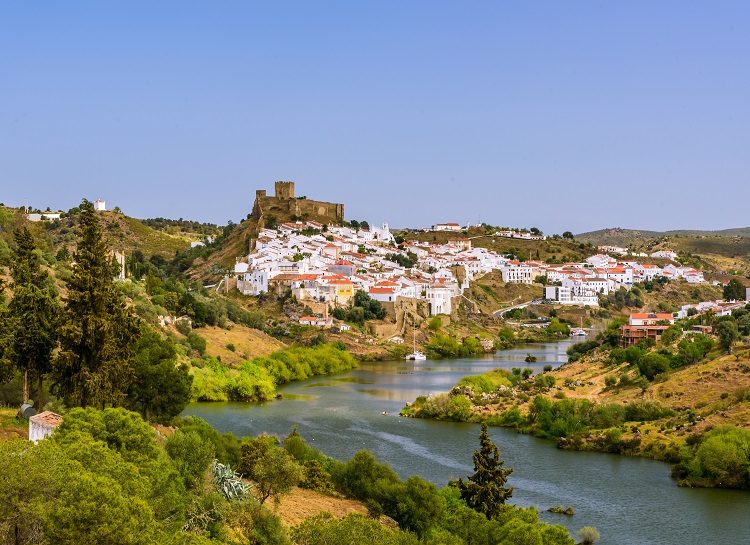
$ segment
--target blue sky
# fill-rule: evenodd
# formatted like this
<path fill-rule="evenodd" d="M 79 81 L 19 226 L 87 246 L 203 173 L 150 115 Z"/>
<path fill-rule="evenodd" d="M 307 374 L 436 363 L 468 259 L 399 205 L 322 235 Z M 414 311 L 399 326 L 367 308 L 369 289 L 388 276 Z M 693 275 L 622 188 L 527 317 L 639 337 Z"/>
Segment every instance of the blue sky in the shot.
<path fill-rule="evenodd" d="M 538 226 L 548 232 L 581 231 L 613 226 L 656 229 L 733 227 L 750 225 L 750 5 L 746 2 L 431 2 L 4 2 L 0 9 L 0 202 L 67 209 L 84 198 L 102 197 L 135 217 L 182 217 L 222 223 L 243 218 L 251 209 L 255 188 L 271 188 L 276 179 L 296 180 L 299 195 L 346 203 L 346 217 L 416 227 L 442 221 L 482 221 L 502 225 Z"/>

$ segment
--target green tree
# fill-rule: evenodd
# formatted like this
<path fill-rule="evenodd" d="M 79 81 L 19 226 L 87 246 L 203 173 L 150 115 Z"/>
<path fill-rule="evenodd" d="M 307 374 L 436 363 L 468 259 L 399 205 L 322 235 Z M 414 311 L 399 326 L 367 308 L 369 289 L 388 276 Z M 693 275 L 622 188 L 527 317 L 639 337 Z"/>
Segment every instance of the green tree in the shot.
<path fill-rule="evenodd" d="M 723 289 L 723 295 L 725 300 L 744 300 L 746 296 L 746 290 L 745 286 L 742 282 L 735 278 L 732 278 L 729 282 Z"/>
<path fill-rule="evenodd" d="M 133 365 L 134 380 L 129 387 L 126 404 L 130 409 L 139 411 L 145 419 L 151 419 L 162 422 L 167 422 L 182 412 L 190 399 L 193 378 L 185 365 L 178 366 L 176 362 L 176 353 L 174 345 L 171 340 L 163 338 L 144 324 L 141 329 L 141 334 L 136 344 Z"/>
<path fill-rule="evenodd" d="M 512 472 L 512 468 L 504 468 L 498 447 L 494 443 L 489 436 L 487 424 L 483 423 L 481 428 L 480 439 L 480 449 L 474 453 L 473 458 L 475 473 L 469 477 L 466 483 L 460 478 L 457 485 L 463 499 L 468 506 L 492 519 L 501 513 L 502 506 L 513 493 L 513 488 L 505 488 L 508 477 Z"/>
<path fill-rule="evenodd" d="M 275 502 L 279 502 L 281 496 L 289 492 L 302 478 L 302 469 L 288 453 L 280 448 L 275 447 L 269 449 L 264 455 L 259 458 L 252 468 L 250 477 L 256 484 L 257 495 L 261 505 L 269 498 L 273 498 Z"/>
<path fill-rule="evenodd" d="M 717 324 L 715 328 L 715 332 L 719 338 L 720 346 L 729 353 L 731 353 L 731 347 L 739 338 L 739 333 L 736 321 L 732 320 L 723 321 Z"/>
<path fill-rule="evenodd" d="M 645 355 L 637 364 L 640 372 L 644 376 L 649 380 L 653 380 L 656 375 L 663 373 L 670 369 L 670 358 L 656 352 L 652 352 Z"/>
<path fill-rule="evenodd" d="M 0 384 L 4 384 L 13 378 L 14 370 L 10 357 L 10 346 L 12 339 L 12 330 L 10 325 L 10 321 L 5 301 L 5 282 L 0 278 Z"/>
<path fill-rule="evenodd" d="M 186 486 L 190 488 L 194 487 L 207 470 L 214 458 L 215 452 L 213 445 L 209 442 L 202 439 L 200 435 L 194 431 L 183 432 L 179 429 L 168 438 L 165 444 L 166 451 L 185 481 Z"/>
<path fill-rule="evenodd" d="M 29 400 L 29 374 L 37 378 L 37 390 L 35 405 L 40 408 L 43 406 L 43 380 L 51 370 L 52 353 L 57 342 L 59 306 L 47 273 L 41 265 L 35 239 L 27 227 L 23 227 L 14 232 L 15 246 L 11 268 L 13 297 L 8 308 L 8 325 L 10 329 L 9 360 L 23 375 L 23 401 Z"/>
<path fill-rule="evenodd" d="M 357 514 L 351 514 L 339 520 L 335 519 L 327 512 L 307 519 L 293 530 L 293 541 L 298 545 L 359 545 L 367 543 L 381 545 L 418 545 L 418 540 L 414 535 L 387 528 L 376 520 Z"/>
<path fill-rule="evenodd" d="M 102 407 L 121 404 L 134 377 L 132 369 L 135 343 L 139 334 L 139 326 L 133 313 L 126 306 L 113 278 L 113 269 L 98 219 L 91 203 L 85 199 L 81 204 L 80 223 L 81 232 L 74 257 L 75 265 L 69 282 L 62 327 L 60 329 L 60 350 L 53 367 L 54 386 L 53 391 L 71 405 Z"/>

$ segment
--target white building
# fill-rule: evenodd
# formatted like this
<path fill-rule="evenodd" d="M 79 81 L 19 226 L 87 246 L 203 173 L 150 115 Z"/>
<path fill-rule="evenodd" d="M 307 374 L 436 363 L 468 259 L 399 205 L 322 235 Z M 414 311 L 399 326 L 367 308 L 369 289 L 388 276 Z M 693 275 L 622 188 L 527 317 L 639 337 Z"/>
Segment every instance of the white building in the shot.
<path fill-rule="evenodd" d="M 452 294 L 452 289 L 447 286 L 438 284 L 434 284 L 427 287 L 426 292 L 426 297 L 429 304 L 430 311 L 430 315 L 451 314 L 452 308 L 452 304 L 451 300 Z"/>
<path fill-rule="evenodd" d="M 459 223 L 446 223 L 436 224 L 432 227 L 434 231 L 459 231 L 462 229 Z"/>
<path fill-rule="evenodd" d="M 247 295 L 257 296 L 264 292 L 268 292 L 269 286 L 269 272 L 265 269 L 248 269 L 247 263 L 239 263 L 235 265 L 235 273 L 237 277 L 237 288 L 242 294 Z"/>
<path fill-rule="evenodd" d="M 606 268 L 615 267 L 617 264 L 617 260 L 607 255 L 603 254 L 596 254 L 598 255 L 591 256 L 586 259 L 586 263 L 590 264 L 595 268 Z"/>
<path fill-rule="evenodd" d="M 30 213 L 26 215 L 27 219 L 32 222 L 47 221 L 57 220 L 61 218 L 61 212 L 44 212 L 42 213 Z"/>
<path fill-rule="evenodd" d="M 655 258 L 661 258 L 665 259 L 674 260 L 678 258 L 678 254 L 673 251 L 669 250 L 660 250 L 650 254 L 650 257 Z"/>
<path fill-rule="evenodd" d="M 526 263 L 508 262 L 501 270 L 503 282 L 508 283 L 519 283 L 532 284 L 537 270 Z"/>
<path fill-rule="evenodd" d="M 106 211 L 106 205 L 105 201 L 101 199 L 98 199 L 93 202 L 95 211 Z"/>
<path fill-rule="evenodd" d="M 63 417 L 50 411 L 45 411 L 41 413 L 30 417 L 29 420 L 29 440 L 35 443 L 53 434 L 55 430 L 63 421 Z"/>

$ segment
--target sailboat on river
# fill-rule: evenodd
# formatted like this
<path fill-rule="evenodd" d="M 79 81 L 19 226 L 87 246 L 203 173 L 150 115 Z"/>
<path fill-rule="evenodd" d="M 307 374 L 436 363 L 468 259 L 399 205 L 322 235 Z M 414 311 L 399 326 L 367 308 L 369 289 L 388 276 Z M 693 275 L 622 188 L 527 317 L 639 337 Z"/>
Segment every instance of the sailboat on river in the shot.
<path fill-rule="evenodd" d="M 427 359 L 425 354 L 420 351 L 416 350 L 416 327 L 414 327 L 413 334 L 413 352 L 405 356 L 405 360 L 410 361 L 423 361 Z"/>

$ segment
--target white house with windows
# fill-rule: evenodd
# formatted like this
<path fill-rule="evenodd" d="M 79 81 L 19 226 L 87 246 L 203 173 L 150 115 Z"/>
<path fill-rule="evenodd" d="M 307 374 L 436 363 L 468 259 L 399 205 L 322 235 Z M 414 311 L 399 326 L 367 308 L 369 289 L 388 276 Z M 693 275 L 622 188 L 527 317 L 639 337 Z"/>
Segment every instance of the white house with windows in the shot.
<path fill-rule="evenodd" d="M 510 261 L 503 267 L 501 269 L 502 278 L 504 283 L 517 283 L 532 284 L 535 276 L 538 270 L 526 263 L 520 263 L 516 261 Z"/>
<path fill-rule="evenodd" d="M 597 254 L 587 258 L 585 262 L 595 268 L 609 268 L 617 266 L 617 260 L 608 255 L 602 254 Z"/>
<path fill-rule="evenodd" d="M 235 274 L 237 278 L 237 289 L 244 295 L 258 296 L 262 293 L 268 292 L 269 288 L 269 271 L 265 269 L 249 269 L 247 263 L 239 263 L 235 265 Z"/>
<path fill-rule="evenodd" d="M 429 305 L 430 315 L 451 314 L 452 308 L 452 304 L 451 300 L 453 293 L 451 287 L 440 284 L 430 284 L 426 290 L 426 297 Z"/>

